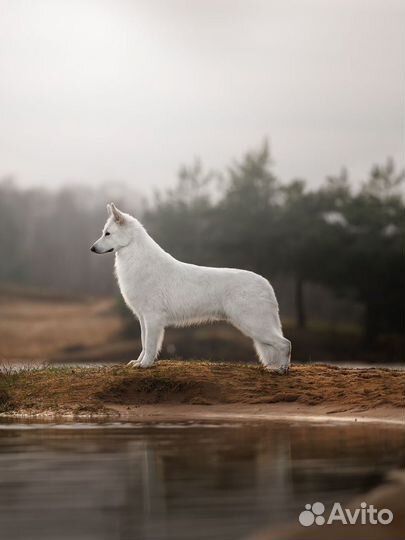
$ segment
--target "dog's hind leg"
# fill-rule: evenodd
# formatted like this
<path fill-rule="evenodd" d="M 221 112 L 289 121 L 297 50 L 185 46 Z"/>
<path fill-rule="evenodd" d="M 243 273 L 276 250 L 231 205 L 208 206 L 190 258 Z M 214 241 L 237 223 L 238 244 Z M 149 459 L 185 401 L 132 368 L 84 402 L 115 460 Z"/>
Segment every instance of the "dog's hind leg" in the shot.
<path fill-rule="evenodd" d="M 241 307 L 239 311 L 233 310 L 233 314 L 229 319 L 236 327 L 253 340 L 258 356 L 265 369 L 274 370 L 279 373 L 287 373 L 290 364 L 291 342 L 287 339 L 283 337 L 280 319 L 279 318 L 277 304 L 269 302 L 262 302 L 255 305 L 245 305 L 245 308 Z"/>
<path fill-rule="evenodd" d="M 142 348 L 140 353 L 137 359 L 129 361 L 127 365 L 132 366 L 138 366 L 141 362 L 144 356 L 145 344 L 146 329 L 143 317 L 142 315 L 139 315 L 138 318 L 140 324 L 141 332 L 141 344 Z"/>
<path fill-rule="evenodd" d="M 150 318 L 146 317 L 144 321 L 146 332 L 144 348 L 144 354 L 139 366 L 143 368 L 151 367 L 159 353 L 163 341 L 164 333 L 164 326 L 161 320 L 156 318 Z"/>

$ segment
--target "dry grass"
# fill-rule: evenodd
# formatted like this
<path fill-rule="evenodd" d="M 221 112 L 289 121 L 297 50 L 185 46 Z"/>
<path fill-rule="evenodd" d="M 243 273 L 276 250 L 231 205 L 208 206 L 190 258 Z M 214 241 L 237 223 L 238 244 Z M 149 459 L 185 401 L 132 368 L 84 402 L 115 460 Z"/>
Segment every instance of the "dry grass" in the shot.
<path fill-rule="evenodd" d="M 268 372 L 257 366 L 224 364 L 215 364 L 203 362 L 160 361 L 151 369 L 146 370 L 119 366 L 92 368 L 48 368 L 0 374 L 0 408 L 6 411 L 30 411 L 35 413 L 51 410 L 56 413 L 69 411 L 74 413 L 101 411 L 113 403 L 126 405 L 168 403 L 206 404 L 227 403 L 241 403 L 250 404 L 284 402 L 297 402 L 309 405 L 323 404 L 336 405 L 338 409 L 351 408 L 365 410 L 380 406 L 403 407 L 405 403 L 404 394 L 405 372 L 384 369 L 346 369 L 323 365 L 293 366 L 288 376 L 281 376 Z"/>

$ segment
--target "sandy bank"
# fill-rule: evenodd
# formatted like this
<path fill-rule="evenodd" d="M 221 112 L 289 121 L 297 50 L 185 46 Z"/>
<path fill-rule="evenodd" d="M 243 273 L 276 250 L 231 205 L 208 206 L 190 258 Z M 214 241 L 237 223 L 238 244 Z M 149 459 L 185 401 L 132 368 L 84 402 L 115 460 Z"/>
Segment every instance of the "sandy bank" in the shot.
<path fill-rule="evenodd" d="M 230 421 L 282 421 L 286 420 L 293 421 L 326 422 L 381 422 L 393 425 L 405 427 L 405 411 L 399 408 L 389 407 L 377 407 L 366 410 L 350 409 L 344 409 L 340 410 L 326 405 L 317 405 L 313 406 L 290 403 L 282 403 L 259 405 L 255 405 L 235 403 L 236 404 L 219 404 L 214 406 L 161 404 L 130 406 L 111 404 L 107 405 L 111 410 L 116 411 L 121 419 L 140 422 L 170 422 L 209 421 L 215 422 Z"/>
<path fill-rule="evenodd" d="M 0 374 L 0 411 L 6 415 L 100 416 L 123 417 L 139 420 L 223 419 L 242 420 L 246 418 L 267 419 L 303 417 L 315 420 L 333 418 L 337 420 L 352 419 L 356 421 L 387 420 L 400 423 L 405 421 L 404 407 L 405 372 L 386 369 L 349 369 L 325 365 L 293 366 L 288 376 L 281 376 L 264 370 L 259 366 L 248 365 L 216 364 L 205 362 L 161 361 L 149 370 L 119 366 L 88 368 L 48 368 Z"/>

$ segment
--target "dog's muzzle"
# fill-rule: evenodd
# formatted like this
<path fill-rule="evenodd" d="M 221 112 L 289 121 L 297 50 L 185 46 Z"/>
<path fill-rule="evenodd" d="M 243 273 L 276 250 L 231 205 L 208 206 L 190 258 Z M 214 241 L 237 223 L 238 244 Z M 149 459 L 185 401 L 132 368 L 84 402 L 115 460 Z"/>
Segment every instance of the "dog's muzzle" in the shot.
<path fill-rule="evenodd" d="M 114 251 L 114 248 L 112 248 L 103 252 L 98 251 L 96 247 L 95 246 L 94 244 L 93 246 L 89 249 L 93 252 L 97 254 L 102 254 L 109 253 Z"/>

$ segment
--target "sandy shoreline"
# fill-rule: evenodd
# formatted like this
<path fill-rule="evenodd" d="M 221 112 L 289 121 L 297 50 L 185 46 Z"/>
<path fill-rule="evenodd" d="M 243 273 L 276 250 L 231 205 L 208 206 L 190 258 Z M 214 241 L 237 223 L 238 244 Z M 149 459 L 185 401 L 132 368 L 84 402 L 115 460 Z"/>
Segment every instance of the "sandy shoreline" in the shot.
<path fill-rule="evenodd" d="M 391 407 L 382 407 L 366 410 L 339 410 L 334 406 L 311 406 L 292 403 L 282 403 L 258 405 L 242 404 L 236 403 L 234 404 L 221 404 L 209 406 L 203 405 L 150 405 L 130 406 L 110 405 L 111 408 L 119 413 L 120 419 L 126 419 L 136 421 L 190 421 L 194 420 L 231 421 L 275 421 L 279 420 L 325 422 L 378 422 L 405 427 L 405 410 Z"/>
<path fill-rule="evenodd" d="M 2 417 L 19 418 L 82 418 L 119 419 L 140 422 L 171 421 L 227 421 L 298 420 L 346 422 L 381 422 L 405 426 L 405 372 L 384 369 L 361 369 L 339 368 L 326 365 L 292 366 L 288 376 L 281 376 L 250 365 L 212 364 L 208 362 L 172 362 L 162 361 L 150 370 L 133 369 L 123 366 L 84 368 L 67 367 L 5 373 L 0 376 L 0 409 Z"/>
<path fill-rule="evenodd" d="M 379 407 L 366 410 L 340 410 L 333 406 L 318 405 L 312 406 L 289 403 L 282 403 L 257 405 L 233 403 L 235 404 L 219 404 L 210 406 L 204 405 L 172 404 L 132 405 L 107 404 L 103 412 L 74 414 L 70 411 L 56 411 L 48 410 L 39 412 L 25 411 L 0 414 L 0 418 L 13 419 L 62 420 L 97 420 L 124 421 L 140 423 L 212 422 L 216 423 L 229 422 L 248 422 L 277 421 L 324 423 L 380 423 L 405 429 L 405 411 L 399 408 L 389 407 Z"/>

